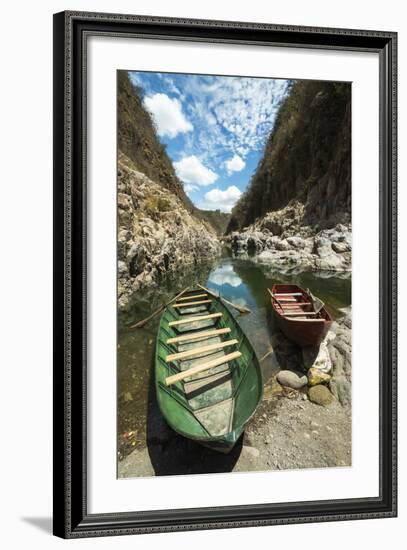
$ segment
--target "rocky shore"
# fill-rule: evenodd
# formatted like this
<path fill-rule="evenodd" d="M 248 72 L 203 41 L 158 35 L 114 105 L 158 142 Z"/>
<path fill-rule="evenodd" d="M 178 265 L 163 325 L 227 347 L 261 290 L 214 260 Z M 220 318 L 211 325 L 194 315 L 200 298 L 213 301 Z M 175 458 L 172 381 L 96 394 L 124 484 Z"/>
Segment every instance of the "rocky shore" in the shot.
<path fill-rule="evenodd" d="M 199 220 L 189 213 L 179 198 L 164 187 L 159 185 L 140 172 L 134 169 L 132 162 L 123 154 L 119 152 L 118 171 L 118 308 L 125 311 L 130 305 L 130 298 L 133 293 L 142 289 L 159 285 L 165 275 L 172 274 L 189 265 L 195 265 L 220 255 L 221 246 L 212 228 L 203 220 Z"/>
<path fill-rule="evenodd" d="M 345 316 L 333 324 L 329 333 L 318 349 L 299 348 L 287 340 L 281 332 L 275 332 L 269 356 L 265 360 L 281 365 L 281 370 L 265 382 L 263 399 L 255 414 L 247 426 L 243 437 L 229 455 L 220 455 L 178 435 L 169 428 L 152 401 L 149 413 L 149 428 L 145 447 L 136 449 L 119 462 L 119 477 L 149 476 L 194 473 L 211 473 L 233 471 L 254 471 L 351 466 L 351 314 L 349 310 Z"/>
<path fill-rule="evenodd" d="M 225 241 L 232 249 L 235 254 L 240 255 L 248 254 L 253 256 L 258 262 L 275 266 L 279 271 L 288 272 L 295 270 L 316 271 L 351 272 L 352 237 L 350 220 L 345 216 L 342 223 L 338 223 L 332 227 L 323 227 L 305 222 L 305 206 L 297 201 L 291 201 L 287 206 L 280 210 L 269 213 L 265 217 L 249 226 L 244 228 L 242 232 L 233 232 L 226 237 Z"/>

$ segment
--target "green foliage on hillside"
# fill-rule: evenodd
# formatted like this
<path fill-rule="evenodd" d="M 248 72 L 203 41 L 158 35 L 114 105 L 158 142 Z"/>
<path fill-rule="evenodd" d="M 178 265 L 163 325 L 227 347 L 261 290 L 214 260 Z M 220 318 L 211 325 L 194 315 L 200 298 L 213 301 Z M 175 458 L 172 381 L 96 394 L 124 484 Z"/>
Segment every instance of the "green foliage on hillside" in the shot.
<path fill-rule="evenodd" d="M 322 223 L 340 212 L 350 212 L 351 177 L 351 86 L 347 83 L 312 81 L 298 81 L 293 83 L 289 94 L 280 109 L 272 132 L 266 144 L 263 157 L 247 190 L 233 209 L 227 232 L 242 229 L 267 213 L 282 208 L 293 198 L 305 204 L 306 221 L 310 223 Z"/>
<path fill-rule="evenodd" d="M 217 235 L 224 235 L 226 231 L 230 218 L 230 214 L 222 212 L 219 210 L 212 211 L 210 210 L 202 210 L 194 208 L 193 214 L 199 219 L 207 221 L 212 227 L 215 231 Z"/>

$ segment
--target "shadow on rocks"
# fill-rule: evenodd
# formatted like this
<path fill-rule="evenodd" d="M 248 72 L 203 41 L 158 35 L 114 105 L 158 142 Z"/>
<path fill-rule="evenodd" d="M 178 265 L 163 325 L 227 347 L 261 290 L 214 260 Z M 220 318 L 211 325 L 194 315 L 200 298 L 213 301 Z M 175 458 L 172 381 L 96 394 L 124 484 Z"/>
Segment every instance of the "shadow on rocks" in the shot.
<path fill-rule="evenodd" d="M 154 377 L 151 378 L 149 389 L 147 419 L 147 447 L 152 466 L 156 476 L 230 472 L 232 471 L 241 453 L 243 438 L 242 436 L 232 450 L 226 455 L 206 448 L 194 442 L 179 435 L 170 428 L 160 412 L 156 397 Z"/>

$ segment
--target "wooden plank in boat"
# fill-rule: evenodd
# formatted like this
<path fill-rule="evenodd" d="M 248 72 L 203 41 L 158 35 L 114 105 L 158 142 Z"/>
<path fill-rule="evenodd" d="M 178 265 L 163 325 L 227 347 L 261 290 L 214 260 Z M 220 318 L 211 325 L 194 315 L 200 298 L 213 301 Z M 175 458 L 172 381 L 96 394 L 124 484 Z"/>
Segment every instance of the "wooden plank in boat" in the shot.
<path fill-rule="evenodd" d="M 236 339 L 226 341 L 208 345 L 209 346 L 197 347 L 181 352 L 175 354 L 171 354 L 166 357 L 166 362 L 170 362 L 194 356 L 195 355 L 199 355 L 203 354 L 207 352 L 214 351 L 220 349 L 237 344 L 239 341 Z"/>
<path fill-rule="evenodd" d="M 198 294 L 194 295 L 191 295 L 182 297 L 177 300 L 179 301 L 183 301 L 200 298 L 205 298 L 209 295 L 205 294 Z"/>
<path fill-rule="evenodd" d="M 314 319 L 300 318 L 297 318 L 293 319 L 289 319 L 293 321 L 298 321 L 302 323 L 304 322 L 311 323 L 323 323 L 328 322 L 326 319 L 322 318 Z"/>
<path fill-rule="evenodd" d="M 290 308 L 307 305 L 311 305 L 311 302 L 294 302 L 296 303 L 290 303 L 284 304 L 283 303 L 284 307 Z"/>
<path fill-rule="evenodd" d="M 220 317 L 223 315 L 221 312 L 217 313 L 206 315 L 201 316 L 191 317 L 185 319 L 174 321 L 169 322 L 169 326 L 174 326 L 199 321 L 216 318 Z"/>
<path fill-rule="evenodd" d="M 197 365 L 189 369 L 168 377 L 165 380 L 165 384 L 168 386 L 173 384 L 177 382 L 206 370 L 207 370 L 238 358 L 243 354 L 238 351 L 236 351 L 205 363 Z"/>
<path fill-rule="evenodd" d="M 317 315 L 317 313 L 315 312 L 290 312 L 284 311 L 284 316 L 294 316 L 303 315 L 301 316 L 308 315 Z"/>
<path fill-rule="evenodd" d="M 281 297 L 288 296 L 286 297 L 297 296 L 301 296 L 304 294 L 300 293 L 274 293 L 276 294 L 272 294 L 272 296 L 277 297 Z"/>
<path fill-rule="evenodd" d="M 189 307 L 204 304 L 210 303 L 213 301 L 209 299 L 208 300 L 204 300 L 192 302 L 188 302 L 180 304 L 175 304 L 172 306 L 176 308 Z"/>
<path fill-rule="evenodd" d="M 181 342 L 186 342 L 198 339 L 205 338 L 209 338 L 217 336 L 222 334 L 226 334 L 231 332 L 231 330 L 228 326 L 227 328 L 225 328 L 188 334 L 168 339 L 166 343 L 171 344 Z"/>

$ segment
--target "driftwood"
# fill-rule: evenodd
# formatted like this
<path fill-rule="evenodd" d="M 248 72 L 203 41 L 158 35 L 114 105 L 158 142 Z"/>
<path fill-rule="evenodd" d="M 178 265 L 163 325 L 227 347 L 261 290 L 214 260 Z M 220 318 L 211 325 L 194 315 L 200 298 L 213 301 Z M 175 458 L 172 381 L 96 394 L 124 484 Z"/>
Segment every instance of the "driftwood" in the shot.
<path fill-rule="evenodd" d="M 224 298 L 220 296 L 218 296 L 213 292 L 199 284 L 197 284 L 197 286 L 211 295 L 217 298 L 219 297 L 221 300 L 234 308 L 241 313 L 251 313 L 250 309 L 243 306 L 240 306 L 231 302 Z"/>
<path fill-rule="evenodd" d="M 130 329 L 143 327 L 145 324 L 161 312 L 170 304 L 175 301 L 185 293 L 189 288 L 190 287 L 187 287 L 183 290 L 177 295 L 169 301 L 161 306 L 151 314 L 151 315 L 129 327 Z"/>

